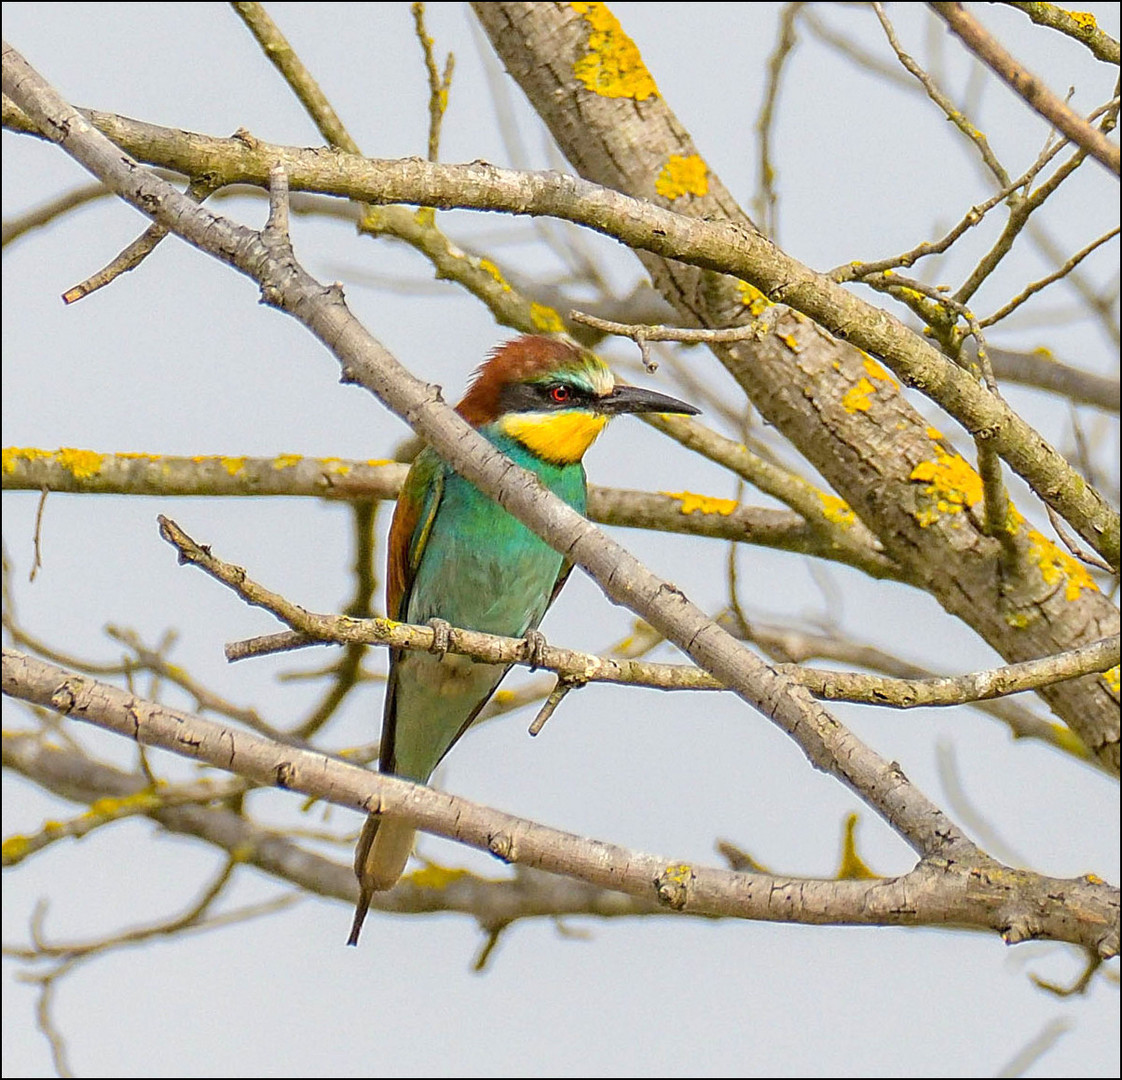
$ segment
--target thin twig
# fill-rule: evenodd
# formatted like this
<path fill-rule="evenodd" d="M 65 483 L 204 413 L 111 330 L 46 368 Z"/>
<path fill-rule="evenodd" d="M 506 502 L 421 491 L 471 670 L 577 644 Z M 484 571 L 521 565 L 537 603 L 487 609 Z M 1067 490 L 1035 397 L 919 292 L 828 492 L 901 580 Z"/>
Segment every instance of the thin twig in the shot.
<path fill-rule="evenodd" d="M 1052 656 L 990 670 L 927 680 L 897 680 L 863 674 L 778 667 L 823 699 L 855 701 L 900 708 L 955 704 L 1001 696 L 1108 669 L 1119 662 L 1118 636 Z M 286 637 L 286 644 L 357 643 L 432 651 L 435 631 L 430 626 L 414 626 L 385 619 L 362 619 L 313 613 L 258 585 L 242 568 L 223 562 L 207 547 L 198 544 L 170 519 L 160 516 L 161 535 L 179 551 L 181 561 L 196 566 L 237 594 L 250 605 L 266 609 L 295 629 L 296 634 Z M 449 633 L 448 651 L 487 663 L 517 664 L 544 668 L 571 682 L 611 682 L 669 690 L 724 690 L 722 682 L 693 665 L 657 664 L 594 655 L 547 645 L 532 660 L 527 657 L 525 641 L 453 627 Z"/>
<path fill-rule="evenodd" d="M 429 86 L 429 109 L 430 121 L 428 139 L 428 160 L 437 162 L 442 122 L 448 103 L 449 93 L 455 62 L 453 53 L 447 53 L 443 75 L 439 72 L 434 53 L 434 41 L 427 31 L 425 20 L 425 3 L 415 1 L 411 6 L 416 35 L 422 47 Z"/>
<path fill-rule="evenodd" d="M 29 582 L 34 582 L 38 572 L 42 565 L 42 527 L 45 508 L 49 491 L 48 487 L 43 487 L 38 502 L 35 519 L 33 542 L 33 559 L 29 574 Z"/>
<path fill-rule="evenodd" d="M 938 240 L 922 242 L 899 255 L 877 260 L 847 262 L 829 271 L 828 276 L 838 282 L 861 280 L 865 275 L 874 274 L 899 267 L 910 267 L 921 258 L 944 253 L 966 232 L 981 223 L 991 210 L 1023 189 L 1027 189 L 1038 174 L 1068 143 L 1064 140 L 1057 140 L 1046 144 L 1037 159 L 1026 171 L 982 202 L 971 207 L 957 224 Z M 1087 119 L 1094 119 L 1109 111 L 1113 102 L 1095 109 Z M 1013 199 L 1012 204 L 1015 209 L 1019 206 L 1019 199 Z"/>
<path fill-rule="evenodd" d="M 992 325 L 1005 318 L 1031 297 L 1049 285 L 1065 277 L 1089 255 L 1098 248 L 1119 234 L 1119 226 L 1115 227 L 1086 246 L 1066 260 L 1062 266 L 1052 273 L 1028 285 L 1007 303 L 992 314 L 979 320 L 979 326 L 984 327 Z"/>
<path fill-rule="evenodd" d="M 582 684 L 559 676 L 553 689 L 539 710 L 529 727 L 528 731 L 531 736 L 537 736 L 569 692 Z"/>
<path fill-rule="evenodd" d="M 68 289 L 62 296 L 64 303 L 71 304 L 104 287 L 123 274 L 136 269 L 161 242 L 169 232 L 164 226 L 155 223 L 150 226 L 107 264 L 88 278 Z M 191 180 L 184 194 L 198 202 L 202 202 L 217 189 L 217 185 L 208 180 Z"/>
<path fill-rule="evenodd" d="M 795 23 L 805 5 L 799 1 L 785 4 L 779 16 L 779 31 L 774 49 L 767 62 L 767 82 L 756 125 L 756 131 L 759 143 L 758 190 L 756 201 L 760 225 L 764 234 L 778 240 L 778 194 L 775 186 L 776 170 L 772 160 L 772 129 L 778 101 L 782 75 L 787 61 L 798 41 L 795 31 Z"/>
<path fill-rule="evenodd" d="M 1045 504 L 1049 519 L 1058 536 L 1068 550 L 1074 557 L 1087 564 L 1112 575 L 1115 573 L 1111 567 L 1094 553 L 1087 551 L 1081 547 L 1064 527 L 1062 520 L 1050 507 Z"/>
<path fill-rule="evenodd" d="M 959 110 L 928 73 L 902 47 L 892 24 L 886 15 L 883 3 L 873 2 L 872 7 L 890 44 L 903 67 L 921 84 L 928 96 L 943 112 L 945 116 L 976 148 L 986 166 L 993 174 L 1000 188 L 1007 188 L 1011 181 L 1005 168 L 1001 165 L 983 133 Z"/>
<path fill-rule="evenodd" d="M 994 1074 L 998 1079 L 1022 1077 L 1046 1054 L 1053 1048 L 1056 1044 L 1074 1025 L 1072 1019 L 1062 1017 L 1048 1021 L 1037 1035 L 1023 1047 L 1000 1069 Z"/>
<path fill-rule="evenodd" d="M 22 214 L 4 220 L 0 234 L 0 246 L 5 247 L 31 230 L 45 226 L 71 210 L 97 199 L 112 196 L 111 192 L 99 181 L 77 187 Z"/>

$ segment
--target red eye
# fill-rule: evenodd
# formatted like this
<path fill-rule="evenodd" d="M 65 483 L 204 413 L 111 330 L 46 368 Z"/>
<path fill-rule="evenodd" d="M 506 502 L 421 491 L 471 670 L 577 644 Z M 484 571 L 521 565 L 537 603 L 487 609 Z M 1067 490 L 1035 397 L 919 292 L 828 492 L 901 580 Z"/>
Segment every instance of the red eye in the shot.
<path fill-rule="evenodd" d="M 550 398 L 556 403 L 564 403 L 570 400 L 571 394 L 569 387 L 562 385 L 556 385 L 550 389 Z"/>

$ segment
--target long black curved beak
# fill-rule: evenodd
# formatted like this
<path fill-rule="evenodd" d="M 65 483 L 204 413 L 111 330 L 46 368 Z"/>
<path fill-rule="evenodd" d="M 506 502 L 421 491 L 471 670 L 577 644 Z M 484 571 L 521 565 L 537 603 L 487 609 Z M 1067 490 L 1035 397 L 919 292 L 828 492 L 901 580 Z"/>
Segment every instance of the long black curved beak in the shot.
<path fill-rule="evenodd" d="M 647 412 L 670 413 L 693 415 L 699 414 L 700 410 L 678 399 L 643 388 L 627 385 L 617 385 L 611 393 L 598 399 L 596 406 L 597 411 L 610 415 Z"/>

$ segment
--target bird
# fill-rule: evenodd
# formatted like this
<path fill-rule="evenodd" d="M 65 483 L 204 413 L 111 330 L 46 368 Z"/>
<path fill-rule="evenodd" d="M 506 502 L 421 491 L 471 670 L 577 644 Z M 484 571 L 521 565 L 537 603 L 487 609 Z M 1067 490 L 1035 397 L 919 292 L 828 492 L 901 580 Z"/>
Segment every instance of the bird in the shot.
<path fill-rule="evenodd" d="M 391 649 L 380 744 L 379 771 L 423 784 L 488 702 L 510 665 L 483 664 L 445 651 L 450 626 L 529 640 L 532 648 L 543 643 L 537 627 L 569 575 L 572 566 L 537 535 L 447 465 L 430 446 L 417 455 L 400 492 L 388 537 L 386 604 L 388 618 L 435 628 L 433 651 Z M 499 345 L 478 369 L 455 411 L 508 457 L 537 476 L 544 486 L 583 515 L 586 508 L 586 476 L 581 459 L 610 419 L 617 414 L 650 412 L 694 415 L 700 411 L 683 401 L 649 390 L 617 383 L 607 365 L 595 353 L 567 339 L 527 335 Z M 348 943 L 356 946 L 374 892 L 390 889 L 399 879 L 412 852 L 415 830 L 395 817 L 371 814 L 363 827 L 353 862 L 361 890 Z"/>

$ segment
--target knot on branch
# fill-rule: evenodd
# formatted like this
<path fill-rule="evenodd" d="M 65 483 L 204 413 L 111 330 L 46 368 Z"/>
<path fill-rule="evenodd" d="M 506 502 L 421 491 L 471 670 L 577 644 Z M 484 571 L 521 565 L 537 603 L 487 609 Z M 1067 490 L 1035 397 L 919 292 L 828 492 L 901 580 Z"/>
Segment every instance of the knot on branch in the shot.
<path fill-rule="evenodd" d="M 689 864 L 679 864 L 668 867 L 654 879 L 657 899 L 659 903 L 676 911 L 683 911 L 689 902 L 696 876 Z"/>

